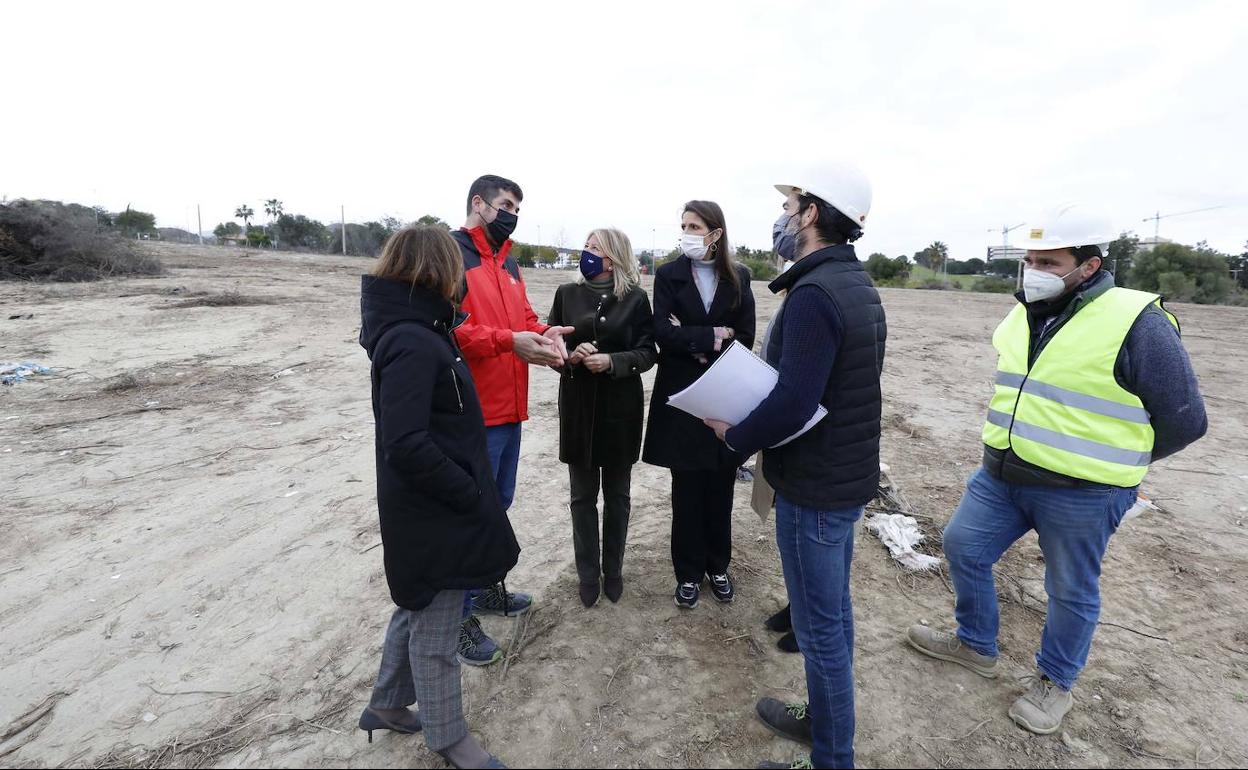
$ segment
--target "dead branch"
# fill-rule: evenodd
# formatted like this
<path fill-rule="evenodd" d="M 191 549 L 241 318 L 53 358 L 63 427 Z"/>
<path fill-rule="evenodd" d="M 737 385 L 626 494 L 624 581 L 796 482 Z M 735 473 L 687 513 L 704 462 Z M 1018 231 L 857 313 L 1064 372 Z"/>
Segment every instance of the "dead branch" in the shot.
<path fill-rule="evenodd" d="M 957 742 L 964 740 L 970 737 L 991 720 L 985 719 L 979 723 L 967 733 L 960 737 L 947 737 L 925 736 L 921 739 L 925 740 L 935 740 Z"/>
<path fill-rule="evenodd" d="M 28 729 L 50 713 L 61 699 L 65 697 L 70 693 L 59 691 L 46 696 L 41 702 L 13 720 L 0 736 L 0 742 L 6 741 Z"/>
<path fill-rule="evenodd" d="M 182 407 L 164 406 L 156 406 L 129 410 L 93 417 L 72 420 L 35 426 L 31 431 L 36 433 L 51 429 L 89 422 L 149 412 L 174 411 L 181 410 Z"/>

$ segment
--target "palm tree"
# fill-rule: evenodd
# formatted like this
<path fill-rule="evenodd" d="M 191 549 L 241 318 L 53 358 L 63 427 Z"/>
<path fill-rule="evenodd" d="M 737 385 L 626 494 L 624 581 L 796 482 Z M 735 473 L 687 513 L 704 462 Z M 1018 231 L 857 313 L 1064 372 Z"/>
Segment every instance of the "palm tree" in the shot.
<path fill-rule="evenodd" d="M 243 219 L 244 223 L 244 234 L 249 227 L 249 221 L 255 214 L 254 210 L 245 204 L 244 204 L 236 209 L 234 217 Z"/>
<path fill-rule="evenodd" d="M 940 273 L 947 263 L 948 255 L 948 249 L 947 245 L 939 241 L 934 241 L 928 248 L 932 264 L 931 266 L 934 272 Z"/>
<path fill-rule="evenodd" d="M 277 221 L 283 213 L 283 203 L 275 198 L 266 200 L 265 205 L 265 212 L 271 217 L 271 225 L 275 225 Z M 278 234 L 275 226 L 272 226 L 272 233 L 275 248 L 278 241 Z"/>

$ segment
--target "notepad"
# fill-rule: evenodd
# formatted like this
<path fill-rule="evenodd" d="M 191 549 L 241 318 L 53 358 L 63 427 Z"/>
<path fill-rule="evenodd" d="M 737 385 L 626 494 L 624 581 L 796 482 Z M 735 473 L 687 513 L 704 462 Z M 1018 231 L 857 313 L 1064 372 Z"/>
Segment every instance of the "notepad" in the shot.
<path fill-rule="evenodd" d="M 683 390 L 669 397 L 668 404 L 701 419 L 712 419 L 735 425 L 742 423 L 772 391 L 778 380 L 778 371 L 744 346 L 734 341 L 698 380 Z M 781 446 L 794 440 L 808 431 L 827 415 L 827 409 L 820 404 L 809 421 L 797 432 L 774 446 Z"/>

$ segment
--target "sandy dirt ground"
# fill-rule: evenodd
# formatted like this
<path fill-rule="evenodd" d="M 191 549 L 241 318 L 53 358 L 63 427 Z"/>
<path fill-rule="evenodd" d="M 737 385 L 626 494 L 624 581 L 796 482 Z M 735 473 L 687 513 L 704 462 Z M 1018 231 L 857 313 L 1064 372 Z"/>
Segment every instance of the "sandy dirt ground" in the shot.
<path fill-rule="evenodd" d="M 354 724 L 371 686 L 389 611 L 377 527 L 367 358 L 357 343 L 359 278 L 366 260 L 163 245 L 157 249 L 169 269 L 165 277 L 78 285 L 0 284 L 0 360 L 36 360 L 56 372 L 0 391 L 0 765 L 443 767 L 418 737 L 380 735 L 370 746 Z M 1033 535 L 1020 542 L 999 565 L 1004 676 L 993 682 L 913 654 L 901 640 L 911 622 L 950 625 L 953 599 L 944 577 L 904 575 L 870 534 L 859 535 L 853 577 L 856 622 L 857 752 L 862 766 L 1101 767 L 1227 767 L 1248 765 L 1248 388 L 1248 309 L 1176 306 L 1206 395 L 1211 428 L 1204 441 L 1153 468 L 1143 487 L 1163 508 L 1126 524 L 1113 540 L 1104 566 L 1102 623 L 1063 733 L 1039 738 L 1015 728 L 1005 713 L 1032 669 L 1044 613 L 1043 563 Z M 509 651 L 505 662 L 463 675 L 470 725 L 486 746 L 516 767 L 741 767 L 798 756 L 800 747 L 771 736 L 752 716 L 757 697 L 803 695 L 802 658 L 779 652 L 761 622 L 785 601 L 773 530 L 748 509 L 748 486 L 739 484 L 734 516 L 736 604 L 677 611 L 671 600 L 669 476 L 660 468 L 636 466 L 624 600 L 583 610 L 576 597 L 565 468 L 556 461 L 556 376 L 534 370 L 516 504 L 510 513 L 524 550 L 508 585 L 534 593 L 538 608 L 525 620 L 487 618 L 486 627 Z M 938 535 L 981 453 L 978 438 L 994 366 L 989 333 L 1013 300 L 1004 296 L 885 290 L 890 336 L 886 365 L 884 458 L 917 514 Z M 568 273 L 528 271 L 530 296 L 541 316 Z M 777 306 L 763 284 L 756 282 L 761 326 Z M 263 304 L 210 306 L 224 294 Z"/>

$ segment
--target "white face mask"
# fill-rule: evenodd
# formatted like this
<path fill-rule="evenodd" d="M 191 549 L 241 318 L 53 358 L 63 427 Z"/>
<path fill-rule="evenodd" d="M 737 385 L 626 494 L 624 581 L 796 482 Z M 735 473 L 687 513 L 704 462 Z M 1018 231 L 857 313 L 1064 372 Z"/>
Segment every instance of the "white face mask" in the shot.
<path fill-rule="evenodd" d="M 1066 290 L 1065 279 L 1080 269 L 1078 265 L 1075 269 L 1063 276 L 1058 276 L 1042 270 L 1028 268 L 1024 270 L 1023 281 L 1024 298 L 1027 303 L 1057 298 Z"/>
<path fill-rule="evenodd" d="M 704 236 L 700 235 L 686 233 L 681 235 L 680 245 L 680 249 L 683 254 L 689 258 L 701 261 L 711 261 L 705 259 L 709 249 L 704 243 Z"/>

